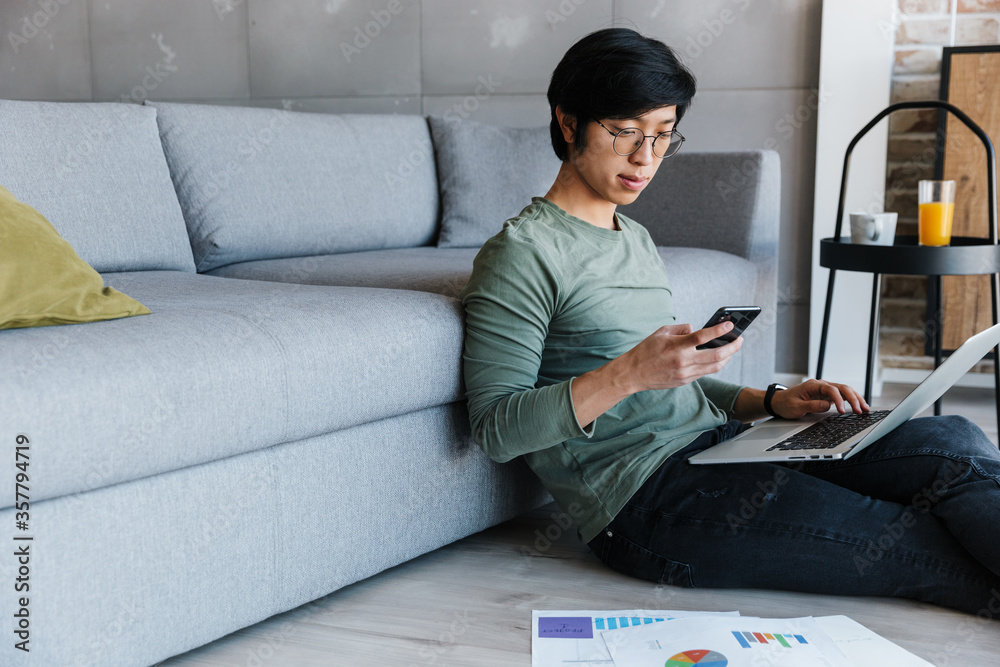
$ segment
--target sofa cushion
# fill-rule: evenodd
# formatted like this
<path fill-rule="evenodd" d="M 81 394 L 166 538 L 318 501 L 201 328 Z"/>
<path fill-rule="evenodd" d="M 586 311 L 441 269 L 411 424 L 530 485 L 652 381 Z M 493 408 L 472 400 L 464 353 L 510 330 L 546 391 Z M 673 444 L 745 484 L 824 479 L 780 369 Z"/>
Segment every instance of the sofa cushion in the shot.
<path fill-rule="evenodd" d="M 194 263 L 181 211 L 168 171 L 158 133 L 154 110 L 131 104 L 109 103 L 58 103 L 0 100 L 0 181 L 16 198 L 40 211 L 87 264 L 100 272 L 166 269 L 194 271 Z"/>
<path fill-rule="evenodd" d="M 502 229 L 504 221 L 518 214 L 532 197 L 545 195 L 555 180 L 561 165 L 553 150 L 548 127 L 532 128 L 497 127 L 472 121 L 429 116 L 441 190 L 442 218 L 438 246 L 443 248 L 462 247 L 479 247 L 488 239 Z"/>
<path fill-rule="evenodd" d="M 253 108 L 155 102 L 162 141 L 187 224 L 198 272 L 204 272 L 231 263 L 264 259 L 426 245 L 433 240 L 438 220 L 438 190 L 429 131 L 424 117 L 409 115 L 331 115 Z"/>
<path fill-rule="evenodd" d="M 0 415 L 16 415 L 16 428 L 41 446 L 32 449 L 32 501 L 106 486 L 463 399 L 460 370 L 463 335 L 460 304 L 456 300 L 424 292 L 301 285 L 228 279 L 182 272 L 105 273 L 106 283 L 139 299 L 153 311 L 151 315 L 100 322 L 83 327 L 51 327 L 0 331 Z M 0 476 L 0 507 L 13 503 L 13 475 Z"/>
<path fill-rule="evenodd" d="M 0 329 L 43 326 L 89 322 L 150 313 L 149 309 L 126 295 L 104 285 L 103 279 L 94 269 L 81 260 L 70 244 L 63 239 L 47 220 L 31 207 L 17 201 L 9 191 L 0 186 Z"/>
<path fill-rule="evenodd" d="M 478 248 L 445 248 L 427 247 L 370 251 L 311 257 L 265 260 L 229 265 L 212 271 L 211 275 L 258 280 L 311 284 L 406 289 L 431 292 L 457 298 L 469 278 Z"/>

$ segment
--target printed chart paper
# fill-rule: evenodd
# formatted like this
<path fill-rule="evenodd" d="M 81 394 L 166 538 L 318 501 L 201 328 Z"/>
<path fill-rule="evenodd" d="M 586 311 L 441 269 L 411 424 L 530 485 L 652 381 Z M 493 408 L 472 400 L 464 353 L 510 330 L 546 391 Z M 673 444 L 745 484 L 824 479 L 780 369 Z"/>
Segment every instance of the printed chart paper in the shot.
<path fill-rule="evenodd" d="M 610 667 L 614 664 L 601 633 L 665 622 L 679 617 L 720 615 L 729 616 L 738 616 L 740 612 L 713 612 L 670 610 L 564 611 L 536 611 L 532 611 L 532 667 L 560 667 L 566 665 L 577 667 Z"/>
<path fill-rule="evenodd" d="M 834 641 L 841 650 L 858 667 L 934 667 L 933 665 L 880 636 L 848 617 L 840 615 L 836 616 L 815 617 L 816 621 Z"/>
<path fill-rule="evenodd" d="M 771 619 L 752 617 L 725 617 L 716 615 L 678 618 L 667 623 L 646 625 L 602 633 L 616 666 L 641 667 L 752 667 L 765 664 L 771 667 L 857 667 L 837 646 L 817 622 L 812 617 L 789 619 Z"/>

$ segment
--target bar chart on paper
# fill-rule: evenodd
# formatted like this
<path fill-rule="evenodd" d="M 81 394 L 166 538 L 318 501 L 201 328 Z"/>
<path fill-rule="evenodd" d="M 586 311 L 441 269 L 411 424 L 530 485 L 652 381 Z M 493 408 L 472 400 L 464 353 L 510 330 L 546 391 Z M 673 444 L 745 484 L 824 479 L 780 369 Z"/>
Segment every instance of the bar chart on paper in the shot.
<path fill-rule="evenodd" d="M 812 617 L 781 619 L 712 615 L 677 618 L 665 623 L 655 623 L 618 632 L 606 632 L 602 634 L 615 667 L 760 667 L 850 667 L 854 665 Z"/>
<path fill-rule="evenodd" d="M 594 627 L 595 631 L 615 630 L 616 629 L 636 626 L 668 620 L 664 617 L 632 616 L 619 616 L 617 617 L 593 617 Z"/>
<path fill-rule="evenodd" d="M 751 644 L 760 644 L 765 645 L 769 643 L 776 643 L 786 648 L 791 648 L 796 645 L 804 645 L 809 643 L 802 634 L 788 634 L 732 631 L 732 633 L 743 648 L 751 648 Z"/>

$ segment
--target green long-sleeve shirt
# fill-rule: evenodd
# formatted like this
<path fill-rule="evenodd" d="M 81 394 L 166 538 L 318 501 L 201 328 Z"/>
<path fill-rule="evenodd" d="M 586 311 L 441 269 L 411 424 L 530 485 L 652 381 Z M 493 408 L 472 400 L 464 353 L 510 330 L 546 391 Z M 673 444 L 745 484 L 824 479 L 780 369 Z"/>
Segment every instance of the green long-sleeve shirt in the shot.
<path fill-rule="evenodd" d="M 668 456 L 691 442 L 699 433 L 724 423 L 742 387 L 707 377 L 674 389 L 641 391 L 622 400 L 584 429 L 577 420 L 571 394 L 571 380 L 625 353 L 663 325 L 675 323 L 671 290 L 665 268 L 646 229 L 624 215 L 616 214 L 620 231 L 599 228 L 571 215 L 543 197 L 536 197 L 518 216 L 505 222 L 502 231 L 485 243 L 475 259 L 473 273 L 461 296 L 466 315 L 466 334 L 463 358 L 468 406 L 474 439 L 489 457 L 501 463 L 522 455 L 563 510 L 573 507 L 582 540 L 589 541 L 614 518 L 630 497 Z"/>

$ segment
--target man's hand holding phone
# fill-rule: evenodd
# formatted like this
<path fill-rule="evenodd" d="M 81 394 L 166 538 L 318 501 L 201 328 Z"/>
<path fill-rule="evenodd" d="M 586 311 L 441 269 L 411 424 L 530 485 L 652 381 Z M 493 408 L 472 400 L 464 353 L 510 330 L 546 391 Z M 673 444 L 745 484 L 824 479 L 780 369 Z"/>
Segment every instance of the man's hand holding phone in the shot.
<path fill-rule="evenodd" d="M 726 307 L 718 310 L 706 326 L 696 331 L 690 324 L 668 325 L 661 327 L 626 354 L 629 371 L 625 374 L 631 385 L 629 389 L 630 393 L 651 389 L 667 389 L 687 384 L 701 377 L 719 372 L 742 346 L 743 340 L 741 334 L 761 310 L 757 307 Z"/>
<path fill-rule="evenodd" d="M 737 307 L 723 307 L 718 309 L 705 325 L 703 329 L 715 326 L 723 322 L 732 322 L 734 328 L 723 335 L 697 347 L 697 349 L 706 349 L 720 347 L 732 342 L 742 335 L 759 314 L 761 309 L 755 306 L 739 306 Z"/>
<path fill-rule="evenodd" d="M 631 384 L 629 393 L 651 389 L 667 389 L 687 384 L 701 377 L 719 372 L 742 345 L 742 337 L 730 344 L 711 349 L 697 349 L 697 347 L 732 331 L 734 325 L 730 322 L 723 322 L 712 327 L 695 330 L 690 324 L 664 325 L 624 355 L 628 360 L 630 371 L 627 376 Z"/>
<path fill-rule="evenodd" d="M 577 419 L 581 426 L 588 425 L 598 416 L 628 396 L 645 390 L 674 388 L 687 384 L 701 377 L 719 372 L 742 346 L 742 338 L 737 338 L 733 343 L 712 349 L 696 349 L 700 346 L 733 331 L 733 322 L 725 321 L 711 327 L 694 330 L 691 324 L 666 325 L 659 328 L 631 349 L 602 366 L 579 376 L 572 382 L 572 393 Z"/>

